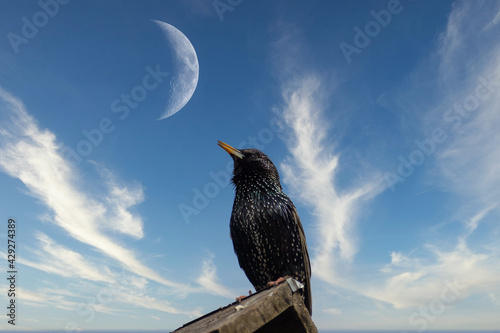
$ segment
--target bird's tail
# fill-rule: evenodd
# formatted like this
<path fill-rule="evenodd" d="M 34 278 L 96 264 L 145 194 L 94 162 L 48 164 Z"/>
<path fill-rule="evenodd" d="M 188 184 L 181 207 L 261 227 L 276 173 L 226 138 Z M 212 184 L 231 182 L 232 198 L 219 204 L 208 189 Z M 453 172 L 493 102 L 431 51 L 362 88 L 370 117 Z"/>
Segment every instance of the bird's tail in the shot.
<path fill-rule="evenodd" d="M 310 281 L 307 282 L 310 282 L 305 285 L 304 296 L 304 302 L 306 307 L 311 315 L 312 315 L 312 299 L 311 290 Z"/>

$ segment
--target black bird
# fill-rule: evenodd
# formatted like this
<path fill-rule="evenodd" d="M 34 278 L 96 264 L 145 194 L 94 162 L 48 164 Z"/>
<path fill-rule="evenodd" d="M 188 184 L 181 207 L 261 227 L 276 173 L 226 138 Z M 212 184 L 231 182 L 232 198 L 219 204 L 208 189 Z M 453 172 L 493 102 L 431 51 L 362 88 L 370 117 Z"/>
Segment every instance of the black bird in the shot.
<path fill-rule="evenodd" d="M 308 310 L 312 315 L 312 306 L 310 280 L 311 270 L 305 235 L 301 222 L 294 205 L 282 189 L 277 169 L 267 155 L 256 149 L 236 149 L 218 140 L 218 145 L 230 154 L 234 162 L 234 168 L 232 182 L 235 186 L 235 196 L 230 223 L 230 232 L 235 252 L 241 267 L 257 292 L 261 290 L 284 281 L 284 277 L 292 277 L 304 284 L 304 301 Z"/>

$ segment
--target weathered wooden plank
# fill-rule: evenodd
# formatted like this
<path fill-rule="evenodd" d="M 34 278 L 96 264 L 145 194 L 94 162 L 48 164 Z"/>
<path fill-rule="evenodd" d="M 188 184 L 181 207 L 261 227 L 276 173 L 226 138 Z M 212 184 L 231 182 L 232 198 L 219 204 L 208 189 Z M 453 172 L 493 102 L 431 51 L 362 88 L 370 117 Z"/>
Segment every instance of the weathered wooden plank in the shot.
<path fill-rule="evenodd" d="M 207 314 L 193 321 L 186 324 L 174 331 L 176 333 L 233 333 L 237 332 L 246 333 L 254 332 L 263 333 L 279 332 L 302 333 L 317 333 L 318 331 L 312 320 L 310 315 L 304 304 L 302 294 L 303 290 L 298 282 L 293 279 L 289 279 L 277 286 L 262 291 L 246 298 L 240 303 L 236 302 Z"/>

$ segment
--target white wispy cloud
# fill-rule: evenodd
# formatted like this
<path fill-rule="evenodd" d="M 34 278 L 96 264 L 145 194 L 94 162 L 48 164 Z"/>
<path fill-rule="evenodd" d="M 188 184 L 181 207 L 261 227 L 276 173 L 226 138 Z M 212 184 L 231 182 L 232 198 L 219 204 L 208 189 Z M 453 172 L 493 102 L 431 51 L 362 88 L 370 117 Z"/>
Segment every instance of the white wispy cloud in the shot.
<path fill-rule="evenodd" d="M 339 186 L 338 177 L 341 170 L 339 163 L 343 157 L 337 140 L 331 138 L 339 138 L 344 134 L 337 124 L 327 122 L 326 113 L 336 113 L 328 106 L 338 83 L 329 76 L 335 71 L 320 74 L 312 67 L 314 55 L 307 46 L 307 39 L 294 23 L 289 23 L 282 17 L 273 25 L 272 30 L 277 36 L 272 44 L 271 59 L 274 65 L 274 72 L 280 83 L 281 96 L 283 101 L 275 110 L 283 120 L 285 127 L 283 139 L 290 155 L 280 164 L 284 183 L 291 189 L 291 195 L 310 208 L 315 219 L 311 222 L 313 233 L 307 235 L 313 275 L 333 285 L 350 285 L 350 278 L 338 273 L 343 267 L 351 265 L 358 250 L 356 222 L 365 203 L 385 189 L 381 174 L 367 166 L 369 161 L 359 161 L 360 180 L 352 182 L 349 188 Z"/>
<path fill-rule="evenodd" d="M 438 299 L 451 288 L 455 294 L 456 298 L 464 299 L 474 293 L 498 293 L 500 282 L 500 266 L 497 253 L 480 253 L 470 249 L 466 241 L 457 241 L 454 249 L 446 251 L 435 245 L 426 245 L 424 254 L 419 258 L 411 258 L 404 266 L 397 263 L 390 264 L 391 269 L 385 269 L 384 281 L 380 284 L 375 283 L 365 284 L 359 290 L 363 295 L 392 304 L 396 309 L 427 306 L 434 299 Z"/>
<path fill-rule="evenodd" d="M 7 174 L 22 181 L 26 187 L 28 194 L 40 200 L 53 214 L 51 220 L 67 232 L 73 238 L 96 249 L 108 258 L 114 259 L 123 267 L 133 273 L 185 293 L 192 289 L 188 285 L 168 280 L 152 269 L 143 264 L 143 260 L 132 250 L 116 242 L 105 231 L 110 229 L 140 239 L 143 235 L 142 220 L 127 209 L 143 200 L 143 192 L 140 186 L 129 188 L 119 183 L 108 170 L 103 169 L 104 176 L 109 192 L 105 194 L 84 192 L 79 186 L 79 176 L 73 167 L 63 156 L 60 144 L 53 133 L 39 128 L 35 120 L 29 115 L 21 101 L 0 88 L 0 107 L 4 118 L 0 126 L 1 143 L 0 148 L 0 168 Z M 57 244 L 45 234 L 39 233 L 37 237 L 41 246 L 41 253 L 57 253 L 59 257 L 49 256 L 50 263 L 42 261 L 37 262 L 25 261 L 27 265 L 63 276 L 82 274 L 82 278 L 97 281 L 107 280 L 107 276 L 92 268 L 92 264 L 74 251 Z M 161 304 L 162 309 L 170 309 L 174 314 L 179 311 Z M 106 199 L 97 201 L 98 196 Z"/>
<path fill-rule="evenodd" d="M 460 304 L 472 295 L 487 297 L 493 305 L 499 293 L 500 278 L 500 247 L 490 238 L 480 244 L 473 239 L 479 226 L 499 210 L 500 198 L 500 177 L 496 169 L 500 162 L 499 134 L 500 122 L 500 93 L 500 65 L 498 36 L 498 4 L 474 4 L 461 2 L 454 5 L 445 31 L 440 36 L 434 57 L 424 64 L 430 67 L 413 76 L 416 80 L 404 86 L 406 90 L 398 93 L 408 99 L 421 92 L 415 85 L 423 85 L 419 78 L 429 79 L 429 68 L 440 68 L 433 75 L 438 87 L 444 91 L 439 100 L 429 100 L 418 105 L 427 107 L 420 121 L 414 122 L 412 126 L 427 126 L 426 130 L 442 126 L 450 140 L 436 148 L 434 160 L 425 162 L 436 166 L 436 171 L 427 176 L 448 191 L 466 198 L 455 208 L 455 215 L 449 219 L 460 226 L 459 236 L 442 234 L 438 242 L 428 241 L 406 252 L 396 249 L 390 253 L 389 263 L 363 276 L 353 276 L 345 271 L 339 272 L 339 262 L 345 261 L 355 265 L 353 259 L 358 249 L 354 226 L 358 215 L 369 199 L 383 191 L 384 185 L 378 181 L 377 173 L 371 171 L 374 180 L 346 189 L 336 185 L 342 153 L 330 138 L 336 124 L 329 128 L 322 115 L 325 109 L 326 90 L 320 75 L 290 76 L 291 72 L 305 72 L 290 69 L 290 61 L 284 61 L 287 67 L 281 81 L 284 106 L 280 110 L 291 132 L 286 141 L 291 156 L 281 165 L 285 182 L 302 201 L 311 207 L 316 218 L 314 224 L 313 244 L 319 244 L 313 251 L 313 275 L 355 294 L 370 299 L 376 304 L 390 304 L 399 315 L 407 309 L 428 307 L 431 301 L 439 299 L 443 294 L 451 300 L 452 287 L 455 292 L 451 307 Z M 443 124 L 443 112 L 450 110 L 455 102 L 461 103 L 470 95 L 474 96 L 478 83 L 478 76 L 487 79 L 491 84 L 488 88 L 494 90 L 468 118 L 463 117 L 458 131 L 451 130 L 449 124 Z M 449 318 L 460 320 L 460 313 L 447 309 Z M 337 308 L 325 308 L 324 312 L 337 316 Z M 478 46 L 471 53 L 471 45 Z M 434 221 L 438 226 L 442 221 Z M 489 91 L 483 87 L 481 92 Z M 428 64 L 437 60 L 437 64 Z"/>
<path fill-rule="evenodd" d="M 445 30 L 441 34 L 435 51 L 438 70 L 434 79 L 439 83 L 439 100 L 430 100 L 427 117 L 433 121 L 423 123 L 424 132 L 437 127 L 444 128 L 448 140 L 436 149 L 434 164 L 430 166 L 429 180 L 441 189 L 452 194 L 455 202 L 452 206 L 454 211 L 445 224 L 455 223 L 458 234 L 451 236 L 440 229 L 434 230 L 441 242 L 427 242 L 415 253 L 408 255 L 395 251 L 391 253 L 391 262 L 380 270 L 383 274 L 382 280 L 372 284 L 364 284 L 360 291 L 363 295 L 392 304 L 395 308 L 426 307 L 434 299 L 440 299 L 451 283 L 456 286 L 458 299 L 462 301 L 472 296 L 481 297 L 498 294 L 500 282 L 500 248 L 493 234 L 500 232 L 497 225 L 484 226 L 491 231 L 477 236 L 478 227 L 499 214 L 500 200 L 500 177 L 496 169 L 500 162 L 499 134 L 500 122 L 500 66 L 498 34 L 498 18 L 500 7 L 496 2 L 456 2 L 452 7 Z M 453 122 L 446 122 L 443 116 L 444 112 L 454 116 Z M 461 111 L 450 111 L 459 109 L 455 105 L 462 106 Z M 432 65 L 419 70 L 427 71 Z M 419 91 L 414 86 L 412 92 Z M 441 221 L 434 221 L 439 226 Z"/>
<path fill-rule="evenodd" d="M 436 154 L 436 179 L 446 190 L 461 196 L 466 202 L 459 213 L 467 215 L 471 212 L 497 210 L 500 204 L 500 176 L 494 167 L 500 163 L 500 133 L 498 129 L 500 125 L 500 115 L 498 111 L 500 107 L 500 45 L 497 37 L 500 30 L 498 23 L 500 5 L 496 2 L 481 1 L 476 4 L 465 2 L 455 2 L 445 30 L 441 35 L 442 44 L 438 45 L 436 53 L 441 55 L 438 62 L 442 69 L 439 73 L 439 79 L 443 82 L 441 98 L 451 105 L 460 106 L 447 114 L 453 116 L 453 124 L 446 123 L 441 117 L 441 126 L 447 126 L 449 140 Z M 459 83 L 447 79 L 460 77 Z"/>
<path fill-rule="evenodd" d="M 466 231 L 462 239 L 464 240 L 471 235 L 472 235 L 479 225 L 481 221 L 482 220 L 487 216 L 489 212 L 493 210 L 496 206 L 495 204 L 494 206 L 490 206 L 483 209 L 478 212 L 471 217 L 463 221 Z"/>
<path fill-rule="evenodd" d="M 234 298 L 237 294 L 218 282 L 217 273 L 216 267 L 214 263 L 214 258 L 215 256 L 210 252 L 207 257 L 203 260 L 201 270 L 202 270 L 200 276 L 196 280 L 197 283 L 200 284 L 205 291 L 211 294 L 230 298 Z"/>
<path fill-rule="evenodd" d="M 106 228 L 140 239 L 144 236 L 143 229 L 143 223 L 141 217 L 131 212 L 130 208 L 144 201 L 144 195 L 142 187 L 140 184 L 135 184 L 133 188 L 120 184 L 115 175 L 108 169 L 101 166 L 94 162 L 98 167 L 102 178 L 105 180 L 108 191 L 105 200 L 108 206 L 108 210 Z"/>
<path fill-rule="evenodd" d="M 199 309 L 184 311 L 175 307 L 169 302 L 165 300 L 161 300 L 148 294 L 144 288 L 140 288 L 130 287 L 128 278 L 106 284 L 85 284 L 86 289 L 86 293 L 77 293 L 51 288 L 40 288 L 36 290 L 28 290 L 23 288 L 19 288 L 19 298 L 25 303 L 37 307 L 53 307 L 69 311 L 83 311 L 85 308 L 92 312 L 97 312 L 105 314 L 122 314 L 131 316 L 135 316 L 137 309 L 146 309 L 175 314 L 182 314 L 192 317 L 202 315 Z"/>
<path fill-rule="evenodd" d="M 322 311 L 333 316 L 338 316 L 342 315 L 342 310 L 337 308 L 327 308 L 329 309 L 325 309 Z"/>
<path fill-rule="evenodd" d="M 88 298 L 87 294 L 71 293 L 76 287 L 69 282 L 86 285 L 85 290 L 105 291 L 112 299 L 109 304 L 97 303 L 92 309 L 97 312 L 113 314 L 121 310 L 124 304 L 146 309 L 193 317 L 201 314 L 200 309 L 187 310 L 178 308 L 169 301 L 151 295 L 148 281 L 155 281 L 169 288 L 167 293 L 183 297 L 188 293 L 208 293 L 232 298 L 235 294 L 218 282 L 212 255 L 203 261 L 201 273 L 197 280 L 198 286 L 179 283 L 165 278 L 146 265 L 138 254 L 113 239 L 111 231 L 139 239 L 144 237 L 142 217 L 130 210 L 145 199 L 141 184 L 124 185 L 113 172 L 96 162 L 90 161 L 96 168 L 104 184 L 105 192 L 100 189 L 84 190 L 77 170 L 64 157 L 61 144 L 49 130 L 40 129 L 33 117 L 29 115 L 22 102 L 0 88 L 0 108 L 4 117 L 0 125 L 0 169 L 12 177 L 19 179 L 26 186 L 27 194 L 37 199 L 47 207 L 51 213 L 44 215 L 43 220 L 53 222 L 67 232 L 69 236 L 99 251 L 104 256 L 89 257 L 57 242 L 46 233 L 37 232 L 34 238 L 38 241 L 28 249 L 31 255 L 20 259 L 19 264 L 68 279 L 68 284 L 60 290 L 51 289 L 23 290 L 24 301 L 33 306 L 50 306 L 74 312 Z M 118 275 L 107 266 L 114 261 L 124 269 L 123 273 Z"/>
<path fill-rule="evenodd" d="M 286 142 L 291 156 L 281 164 L 285 182 L 302 201 L 311 207 L 317 219 L 314 223 L 315 235 L 315 243 L 320 245 L 314 249 L 313 270 L 315 275 L 327 281 L 337 281 L 339 277 L 334 266 L 340 260 L 350 262 L 353 258 L 357 251 L 356 236 L 353 229 L 357 215 L 364 202 L 382 191 L 384 187 L 381 177 L 374 173 L 371 181 L 360 184 L 355 184 L 349 189 L 339 189 L 336 183 L 336 177 L 339 171 L 338 161 L 341 155 L 331 150 L 326 140 L 327 130 L 324 121 L 323 89 L 322 82 L 318 76 L 312 75 L 307 77 L 297 78 L 287 82 L 283 87 L 282 92 L 285 105 L 281 111 L 284 119 L 290 130 L 290 135 Z"/>
<path fill-rule="evenodd" d="M 498 20 L 500 8 L 498 3 L 489 1 L 480 1 L 473 3 L 465 1 L 457 1 L 452 4 L 452 9 L 449 15 L 446 27 L 439 37 L 436 53 L 438 62 L 439 74 L 438 81 L 447 85 L 452 83 L 457 89 L 466 80 L 466 76 L 478 74 L 478 66 L 484 66 L 495 53 L 495 49 L 488 49 L 491 45 L 486 45 L 486 43 L 496 43 L 496 35 L 495 28 L 498 28 Z M 470 50 L 475 50 L 471 57 Z"/>
<path fill-rule="evenodd" d="M 40 243 L 41 251 L 34 251 L 39 260 L 35 262 L 22 258 L 18 261 L 22 264 L 28 266 L 50 273 L 56 274 L 65 277 L 73 277 L 87 279 L 93 281 L 109 281 L 109 276 L 102 273 L 103 269 L 98 269 L 95 262 L 91 262 L 87 260 L 80 254 L 56 243 L 49 237 L 45 234 L 39 232 L 36 236 Z"/>

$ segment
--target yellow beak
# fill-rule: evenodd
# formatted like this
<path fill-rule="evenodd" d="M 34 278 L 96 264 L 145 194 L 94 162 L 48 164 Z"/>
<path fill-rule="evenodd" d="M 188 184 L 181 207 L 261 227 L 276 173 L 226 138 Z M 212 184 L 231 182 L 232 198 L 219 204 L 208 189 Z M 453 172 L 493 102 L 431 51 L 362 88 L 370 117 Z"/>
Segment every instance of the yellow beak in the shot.
<path fill-rule="evenodd" d="M 244 155 L 237 149 L 223 142 L 218 140 L 218 145 L 231 155 L 239 158 L 242 159 Z"/>

